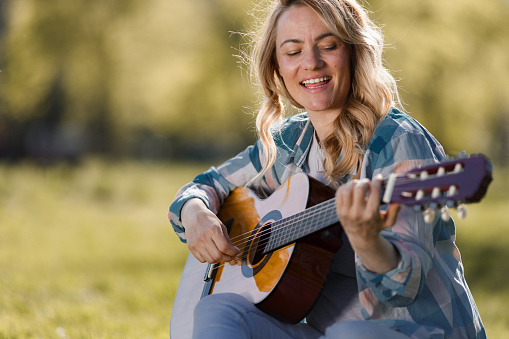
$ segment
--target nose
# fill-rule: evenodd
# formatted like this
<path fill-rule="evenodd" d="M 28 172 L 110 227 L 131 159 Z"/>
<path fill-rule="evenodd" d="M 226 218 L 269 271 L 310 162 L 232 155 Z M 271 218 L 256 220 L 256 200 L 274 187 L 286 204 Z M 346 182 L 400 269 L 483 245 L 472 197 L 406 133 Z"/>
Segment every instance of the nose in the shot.
<path fill-rule="evenodd" d="M 313 48 L 308 50 L 304 52 L 303 51 L 304 55 L 302 63 L 303 68 L 307 70 L 313 70 L 321 68 L 324 64 L 324 62 L 321 57 L 320 53 L 317 49 Z"/>

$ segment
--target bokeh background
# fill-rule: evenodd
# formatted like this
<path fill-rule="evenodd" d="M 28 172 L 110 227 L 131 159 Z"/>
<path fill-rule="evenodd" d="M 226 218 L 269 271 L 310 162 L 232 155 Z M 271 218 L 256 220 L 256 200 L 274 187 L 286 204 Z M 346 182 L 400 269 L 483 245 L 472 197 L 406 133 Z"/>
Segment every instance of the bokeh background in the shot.
<path fill-rule="evenodd" d="M 246 35 L 259 11 L 258 0 L 118 0 L 100 1 L 78 0 L 0 0 L 0 292 L 0 338 L 166 338 L 172 302 L 187 251 L 172 232 L 165 216 L 167 208 L 177 189 L 199 172 L 237 153 L 255 140 L 254 120 L 259 98 L 241 58 L 247 47 Z M 463 254 L 466 275 L 490 336 L 497 338 L 509 337 L 509 318 L 504 310 L 509 300 L 508 246 L 509 167 L 509 0 L 452 0 L 448 1 L 366 0 L 374 20 L 383 26 L 387 38 L 386 63 L 397 79 L 406 110 L 426 126 L 442 143 L 449 154 L 484 153 L 494 162 L 494 181 L 484 202 L 471 206 L 469 218 L 458 221 L 458 243 Z"/>

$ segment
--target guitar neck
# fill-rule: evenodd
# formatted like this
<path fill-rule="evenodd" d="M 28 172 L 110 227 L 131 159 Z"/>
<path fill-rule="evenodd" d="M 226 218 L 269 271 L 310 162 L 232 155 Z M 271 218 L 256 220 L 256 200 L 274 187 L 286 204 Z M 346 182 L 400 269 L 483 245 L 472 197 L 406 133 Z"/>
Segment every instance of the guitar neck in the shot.
<path fill-rule="evenodd" d="M 271 224 L 271 229 L 270 236 L 263 253 L 266 254 L 295 242 L 306 236 L 338 223 L 339 219 L 336 212 L 336 199 L 332 198 L 321 203 L 317 204 L 289 217 L 276 221 Z M 390 179 L 384 179 L 382 183 L 380 198 L 380 203 L 383 203 L 385 199 L 384 193 L 388 191 L 392 192 L 394 181 Z"/>
<path fill-rule="evenodd" d="M 263 253 L 266 254 L 280 248 L 295 242 L 304 237 L 339 222 L 335 206 L 335 198 L 311 207 L 301 212 L 286 218 L 276 221 L 271 224 L 271 234 Z"/>
<path fill-rule="evenodd" d="M 473 155 L 415 169 L 400 175 L 392 174 L 382 182 L 380 201 L 382 204 L 397 203 L 408 206 L 414 206 L 415 210 L 438 209 L 444 206 L 451 207 L 466 203 L 478 202 L 483 198 L 492 179 L 491 173 L 492 169 L 491 162 L 485 157 L 481 155 Z M 263 253 L 265 254 L 295 242 L 304 237 L 339 222 L 336 212 L 336 199 L 334 198 L 320 203 L 292 216 L 276 221 L 272 223 L 270 235 Z"/>

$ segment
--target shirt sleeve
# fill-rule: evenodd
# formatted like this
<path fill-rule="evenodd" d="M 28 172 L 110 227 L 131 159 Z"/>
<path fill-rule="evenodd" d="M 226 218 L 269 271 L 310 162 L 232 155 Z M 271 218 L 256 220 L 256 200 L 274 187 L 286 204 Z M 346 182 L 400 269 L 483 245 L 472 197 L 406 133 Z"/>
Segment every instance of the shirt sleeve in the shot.
<path fill-rule="evenodd" d="M 393 307 L 400 307 L 410 305 L 419 294 L 424 286 L 426 277 L 432 266 L 434 242 L 433 232 L 438 220 L 433 224 L 426 224 L 421 213 L 416 211 L 411 207 L 402 206 L 395 225 L 387 230 L 382 231 L 381 235 L 395 246 L 400 255 L 400 259 L 397 268 L 385 274 L 377 274 L 366 269 L 359 257 L 356 256 L 357 277 L 359 284 L 360 295 L 363 306 L 368 307 L 372 302 L 373 295 L 378 301 Z M 365 155 L 361 177 L 372 178 L 380 173 L 385 177 L 392 173 L 401 174 L 419 166 L 423 166 L 435 163 L 445 157 L 443 150 L 436 140 L 424 130 L 411 129 L 401 133 L 394 133 L 387 143 L 376 139 Z"/>
<path fill-rule="evenodd" d="M 198 198 L 202 200 L 210 210 L 217 214 L 221 205 L 231 191 L 238 187 L 245 185 L 261 171 L 262 167 L 260 156 L 261 144 L 259 140 L 255 145 L 250 146 L 236 156 L 230 159 L 217 167 L 212 167 L 207 171 L 196 176 L 193 181 L 183 186 L 177 193 L 174 201 L 170 206 L 168 213 L 169 220 L 174 230 L 182 242 L 186 242 L 185 231 L 181 221 L 181 210 L 184 204 L 189 200 L 193 198 Z"/>

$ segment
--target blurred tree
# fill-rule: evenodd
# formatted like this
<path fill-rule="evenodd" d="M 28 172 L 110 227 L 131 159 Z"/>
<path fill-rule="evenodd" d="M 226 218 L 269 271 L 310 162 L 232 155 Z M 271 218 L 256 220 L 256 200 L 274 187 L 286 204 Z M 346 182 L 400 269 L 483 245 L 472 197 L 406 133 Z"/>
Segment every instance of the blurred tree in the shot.
<path fill-rule="evenodd" d="M 230 32 L 248 32 L 250 22 L 247 13 L 257 6 L 258 0 L 111 0 L 102 2 L 54 0 L 51 4 L 36 0 L 3 1 L 0 6 L 4 19 L 0 23 L 0 121 L 0 149 L 21 143 L 25 151 L 38 143 L 46 143 L 49 152 L 62 154 L 85 149 L 110 154 L 132 154 L 157 157 L 190 155 L 223 157 L 242 148 L 254 138 L 252 113 L 256 112 L 256 89 L 250 86 L 248 74 L 239 67 L 239 59 L 235 57 L 244 47 L 243 35 Z M 500 161 L 508 157 L 509 101 L 506 94 L 509 90 L 508 32 L 509 3 L 504 0 L 463 0 L 439 1 L 371 0 L 367 5 L 372 9 L 374 18 L 384 26 L 388 42 L 387 63 L 398 78 L 406 108 L 438 137 L 451 154 L 465 149 L 469 152 L 484 152 Z M 11 140 L 19 138 L 13 145 L 3 142 L 8 130 Z M 61 144 L 76 145 L 62 150 Z"/>
<path fill-rule="evenodd" d="M 494 151 L 501 141 L 500 134 L 509 135 L 509 125 L 501 123 L 508 120 L 509 97 L 505 94 L 509 92 L 509 63 L 507 57 L 509 53 L 509 26 L 506 21 L 509 16 L 509 2 L 500 0 L 481 1 L 471 0 L 461 0 L 445 1 L 433 0 L 417 2 L 380 0 L 372 0 L 372 9 L 384 25 L 389 48 L 386 54 L 389 67 L 396 70 L 395 75 L 400 79 L 401 93 L 406 104 L 406 108 L 437 136 L 451 154 L 455 154 L 464 149 L 470 152 L 485 152 L 500 162 L 504 158 L 509 157 L 508 153 Z M 497 137 L 492 133 L 495 124 L 500 130 Z"/>
<path fill-rule="evenodd" d="M 103 31 L 109 20 L 115 14 L 121 15 L 123 11 L 129 11 L 131 1 L 103 2 L 92 2 L 77 0 L 72 2 L 62 1 L 54 1 L 49 7 L 45 2 L 26 0 L 9 2 L 7 24 L 8 30 L 3 40 L 3 53 L 5 68 L 0 83 L 2 100 L 5 105 L 2 114 L 18 122 L 28 124 L 27 132 L 34 122 L 50 125 L 50 135 L 56 137 L 58 128 L 72 124 L 86 129 L 91 136 L 92 149 L 109 152 L 113 151 L 115 129 L 109 105 L 109 81 L 111 77 L 111 59 Z M 55 106 L 54 101 L 60 102 Z"/>
<path fill-rule="evenodd" d="M 58 96 L 63 112 L 54 124 L 72 123 L 86 130 L 91 150 L 109 153 L 123 153 L 127 145 L 135 144 L 137 131 L 169 138 L 181 146 L 196 143 L 226 145 L 253 138 L 244 130 L 228 129 L 228 126 L 247 125 L 248 115 L 241 112 L 249 94 L 242 92 L 242 82 L 230 44 L 239 43 L 236 35 L 231 40 L 229 31 L 242 26 L 234 24 L 239 13 L 246 13 L 238 8 L 241 1 L 236 1 L 233 6 L 226 1 L 210 0 L 197 0 L 181 2 L 161 0 L 142 1 L 130 0 L 114 0 L 106 2 L 73 1 L 55 0 L 50 6 L 37 0 L 19 0 L 11 3 L 8 8 L 8 32 L 4 35 L 2 59 L 6 67 L 0 79 L 1 99 L 4 105 L 0 114 L 20 122 L 31 122 L 35 119 L 45 119 L 44 103 L 55 97 L 53 89 L 58 86 L 62 89 Z M 222 139 L 217 137 L 217 130 L 225 130 Z"/>

